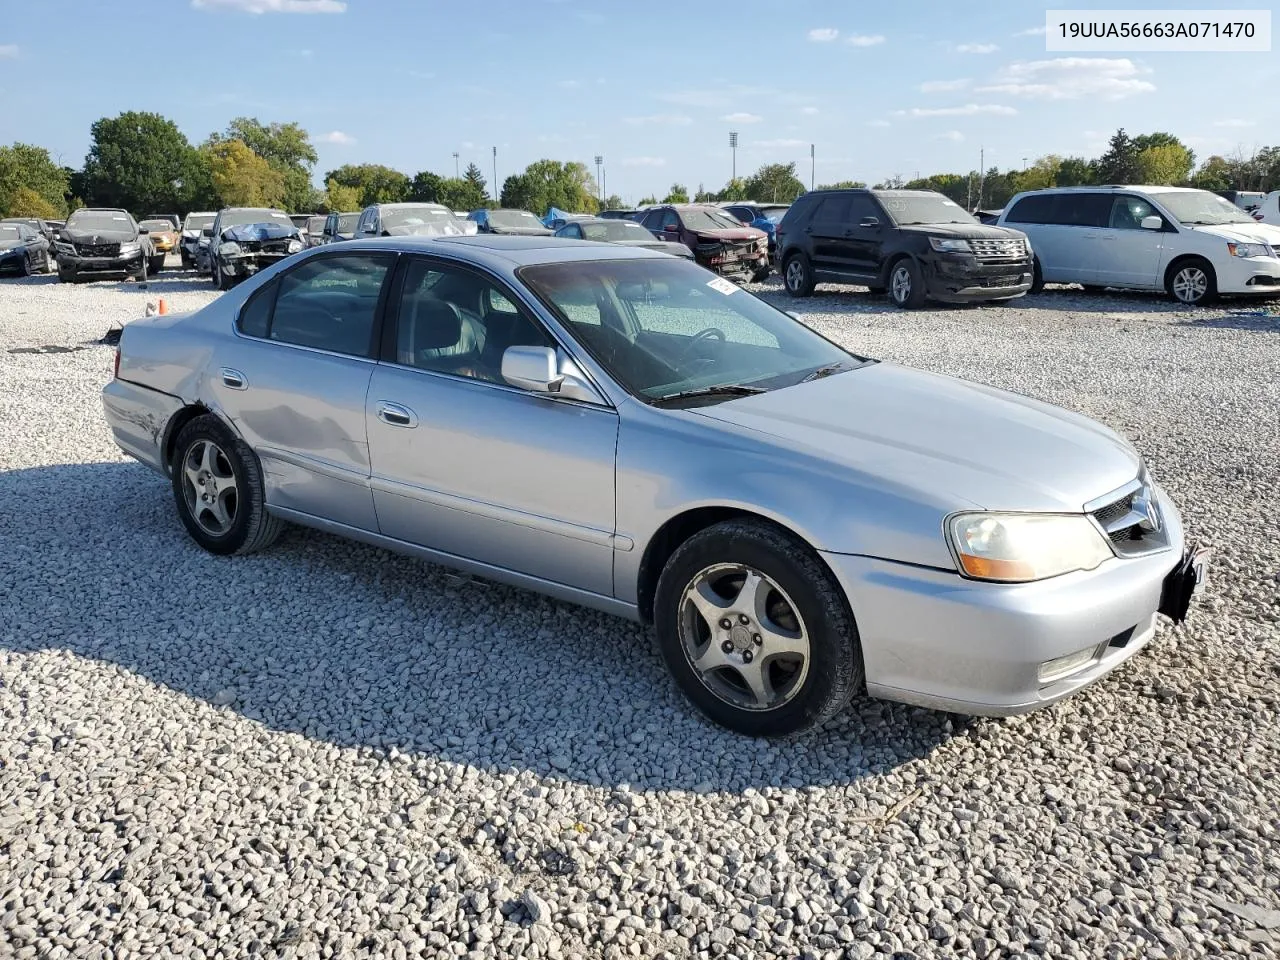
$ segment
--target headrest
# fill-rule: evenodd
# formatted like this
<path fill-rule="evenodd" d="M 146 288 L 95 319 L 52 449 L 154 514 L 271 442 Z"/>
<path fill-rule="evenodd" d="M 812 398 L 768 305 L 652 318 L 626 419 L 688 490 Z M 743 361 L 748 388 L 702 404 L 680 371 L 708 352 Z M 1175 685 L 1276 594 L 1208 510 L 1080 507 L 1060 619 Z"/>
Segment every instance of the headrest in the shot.
<path fill-rule="evenodd" d="M 413 350 L 438 349 L 457 345 L 462 337 L 462 318 L 458 309 L 454 304 L 431 297 L 424 297 L 416 301 L 413 316 Z"/>

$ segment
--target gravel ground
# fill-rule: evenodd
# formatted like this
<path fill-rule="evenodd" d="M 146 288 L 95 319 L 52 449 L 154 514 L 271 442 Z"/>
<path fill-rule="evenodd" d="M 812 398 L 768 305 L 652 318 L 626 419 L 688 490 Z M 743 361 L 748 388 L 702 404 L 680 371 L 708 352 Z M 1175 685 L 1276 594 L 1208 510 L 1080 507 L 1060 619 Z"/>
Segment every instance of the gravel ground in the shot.
<path fill-rule="evenodd" d="M 1099 418 L 1131 436 L 1184 511 L 1190 531 L 1218 549 L 1210 589 L 1186 627 L 1164 629 L 1146 652 L 1091 689 L 1039 714 L 955 730 L 942 714 L 863 700 L 824 732 L 789 744 L 743 739 L 707 725 L 678 697 L 645 630 L 622 621 L 308 531 L 292 530 L 268 553 L 228 560 L 200 552 L 178 524 L 165 482 L 117 453 L 102 419 L 98 391 L 110 372 L 111 348 L 16 354 L 13 348 L 82 346 L 162 295 L 178 310 L 212 300 L 208 282 L 174 273 L 151 283 L 63 287 L 45 278 L 0 282 L 0 957 L 870 957 L 1275 957 L 1280 950 L 1280 730 L 1277 723 L 1280 549 L 1280 320 L 1253 304 L 1189 311 L 1151 297 L 1052 291 L 1002 307 L 897 312 L 853 288 L 790 302 L 772 285 L 761 292 L 855 350 L 1021 391 Z"/>

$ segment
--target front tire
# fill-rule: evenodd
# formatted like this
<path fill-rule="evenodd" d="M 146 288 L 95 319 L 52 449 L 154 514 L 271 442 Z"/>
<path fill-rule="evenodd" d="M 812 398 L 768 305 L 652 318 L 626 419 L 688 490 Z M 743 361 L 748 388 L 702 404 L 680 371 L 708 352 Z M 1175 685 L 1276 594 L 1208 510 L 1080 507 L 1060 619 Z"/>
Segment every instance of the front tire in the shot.
<path fill-rule="evenodd" d="M 710 720 L 749 736 L 788 736 L 819 727 L 843 710 L 865 681 L 857 629 L 842 592 L 829 571 L 809 546 L 785 531 L 761 521 L 740 518 L 716 524 L 690 537 L 669 559 L 658 581 L 654 611 L 655 628 L 664 659 L 681 690 Z"/>
<path fill-rule="evenodd" d="M 925 303 L 926 291 L 921 271 L 917 262 L 908 256 L 894 263 L 890 269 L 888 289 L 890 300 L 901 309 L 917 309 Z"/>
<path fill-rule="evenodd" d="M 760 283 L 765 281 L 769 276 L 771 271 L 769 267 L 767 266 L 754 272 L 752 276 L 752 283 Z"/>
<path fill-rule="evenodd" d="M 1032 283 L 1028 291 L 1031 294 L 1039 294 L 1043 292 L 1045 283 L 1040 263 L 1038 258 L 1033 260 L 1032 271 Z"/>
<path fill-rule="evenodd" d="M 58 279 L 60 283 L 76 283 L 77 279 L 74 271 L 68 268 L 59 261 L 57 269 Z"/>
<path fill-rule="evenodd" d="M 171 466 L 172 487 L 179 516 L 191 537 L 208 552 L 219 555 L 248 554 L 269 546 L 279 536 L 284 522 L 266 511 L 262 468 L 254 452 L 214 415 L 206 414 L 192 420 L 180 430 L 175 446 L 175 458 Z"/>
<path fill-rule="evenodd" d="M 816 284 L 810 264 L 806 256 L 801 253 L 794 253 L 786 259 L 783 269 L 783 275 L 784 287 L 791 296 L 799 298 L 806 298 L 812 296 Z"/>
<path fill-rule="evenodd" d="M 159 254 L 149 259 L 148 270 L 149 275 L 157 275 L 163 270 L 166 258 L 164 254 Z"/>
<path fill-rule="evenodd" d="M 1180 260 L 1171 265 L 1166 276 L 1166 290 L 1173 299 L 1183 304 L 1191 306 L 1201 306 L 1211 302 L 1217 297 L 1216 275 L 1212 266 L 1208 261 L 1198 257 L 1193 257 Z"/>

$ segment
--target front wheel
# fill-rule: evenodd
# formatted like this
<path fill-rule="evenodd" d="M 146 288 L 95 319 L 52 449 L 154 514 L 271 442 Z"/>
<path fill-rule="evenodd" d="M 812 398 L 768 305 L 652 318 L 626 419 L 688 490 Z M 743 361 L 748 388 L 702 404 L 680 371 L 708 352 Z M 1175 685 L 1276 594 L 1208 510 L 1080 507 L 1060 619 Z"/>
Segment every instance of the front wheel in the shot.
<path fill-rule="evenodd" d="M 149 259 L 148 271 L 150 275 L 154 275 L 158 274 L 163 270 L 165 263 L 165 254 L 159 254 Z"/>
<path fill-rule="evenodd" d="M 266 511 L 262 470 L 254 452 L 214 415 L 206 414 L 195 418 L 182 428 L 175 443 L 176 455 L 171 468 L 172 487 L 179 516 L 191 537 L 208 552 L 221 555 L 250 553 L 268 547 L 279 535 L 284 522 Z"/>
<path fill-rule="evenodd" d="M 786 260 L 783 270 L 783 279 L 785 288 L 791 296 L 802 298 L 811 296 L 816 285 L 808 259 L 803 254 L 797 253 L 792 255 Z"/>
<path fill-rule="evenodd" d="M 1197 257 L 1175 262 L 1170 268 L 1166 278 L 1166 290 L 1172 298 L 1183 304 L 1197 306 L 1211 302 L 1217 296 L 1216 277 L 1213 268 L 1207 261 Z"/>
<path fill-rule="evenodd" d="M 904 309 L 916 309 L 923 305 L 926 299 L 926 290 L 919 266 L 914 259 L 908 258 L 900 259 L 890 270 L 888 290 L 890 298 L 895 305 Z"/>
<path fill-rule="evenodd" d="M 780 529 L 758 520 L 723 521 L 696 534 L 674 551 L 660 577 L 655 598 L 655 631 L 668 668 L 686 696 L 713 721 L 740 733 L 755 736 L 786 736 L 818 727 L 842 711 L 863 684 L 863 668 L 857 630 L 842 593 L 828 569 L 807 545 Z"/>
<path fill-rule="evenodd" d="M 1028 291 L 1030 294 L 1039 294 L 1043 292 L 1045 282 L 1040 263 L 1038 259 L 1034 259 L 1032 266 L 1032 283 Z"/>
<path fill-rule="evenodd" d="M 74 271 L 66 267 L 63 263 L 59 262 L 57 268 L 58 279 L 60 283 L 72 283 L 76 282 L 76 276 Z"/>
<path fill-rule="evenodd" d="M 754 272 L 752 276 L 752 282 L 756 283 L 760 283 L 766 280 L 770 276 L 770 267 L 766 266 Z"/>

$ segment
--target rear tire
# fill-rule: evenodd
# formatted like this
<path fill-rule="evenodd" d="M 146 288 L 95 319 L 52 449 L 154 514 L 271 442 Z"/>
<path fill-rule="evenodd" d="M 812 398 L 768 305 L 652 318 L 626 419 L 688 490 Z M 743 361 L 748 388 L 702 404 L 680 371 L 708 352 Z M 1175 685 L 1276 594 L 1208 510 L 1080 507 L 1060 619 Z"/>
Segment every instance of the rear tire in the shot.
<path fill-rule="evenodd" d="M 757 519 L 735 519 L 716 524 L 692 536 L 673 553 L 659 578 L 654 605 L 655 629 L 665 662 L 683 692 L 710 720 L 749 736 L 787 736 L 819 727 L 842 711 L 865 683 L 857 629 L 843 594 L 829 570 L 808 545 L 787 532 Z"/>
<path fill-rule="evenodd" d="M 23 277 L 30 277 L 34 272 L 30 255 L 21 257 L 21 264 L 19 268 L 19 274 Z"/>
<path fill-rule="evenodd" d="M 254 452 L 215 415 L 206 414 L 194 418 L 181 429 L 175 444 L 175 456 L 170 468 L 173 492 L 179 516 L 191 537 L 208 552 L 219 555 L 248 554 L 265 548 L 277 539 L 284 526 L 284 522 L 266 511 L 262 468 Z"/>
<path fill-rule="evenodd" d="M 163 270 L 166 258 L 164 254 L 159 254 L 149 259 L 148 270 L 149 275 L 157 275 Z"/>
<path fill-rule="evenodd" d="M 1045 282 L 1043 276 L 1040 263 L 1038 258 L 1033 260 L 1032 271 L 1032 283 L 1028 291 L 1030 294 L 1038 294 L 1043 292 Z"/>
<path fill-rule="evenodd" d="M 803 253 L 793 253 L 786 259 L 783 269 L 783 275 L 784 287 L 791 296 L 799 298 L 806 298 L 812 296 L 816 284 L 811 267 L 807 258 Z"/>
<path fill-rule="evenodd" d="M 927 298 L 922 274 L 919 265 L 913 258 L 905 257 L 891 265 L 889 275 L 888 297 L 898 307 L 904 309 L 917 309 L 924 304 Z"/>
<path fill-rule="evenodd" d="M 1216 275 L 1212 266 L 1208 261 L 1198 257 L 1187 257 L 1175 261 L 1169 268 L 1166 274 L 1166 291 L 1175 301 L 1190 306 L 1201 306 L 1212 302 L 1217 296 Z"/>

